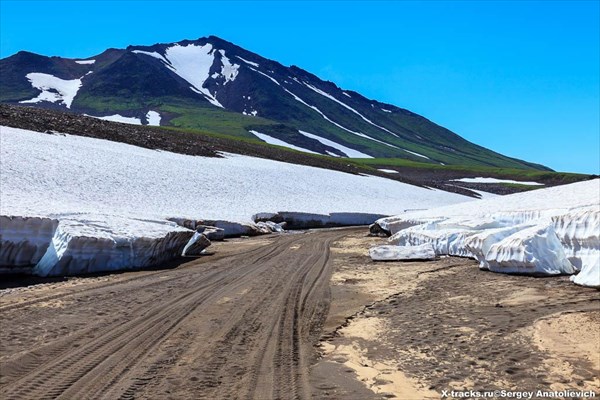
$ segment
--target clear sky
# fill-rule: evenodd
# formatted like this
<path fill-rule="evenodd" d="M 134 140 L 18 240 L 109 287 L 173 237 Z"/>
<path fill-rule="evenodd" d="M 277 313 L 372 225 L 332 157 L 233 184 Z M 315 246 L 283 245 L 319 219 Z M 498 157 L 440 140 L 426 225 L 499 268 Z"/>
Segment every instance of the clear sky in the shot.
<path fill-rule="evenodd" d="M 367 97 L 394 104 L 418 113 L 474 142 L 507 155 L 543 164 L 560 171 L 600 173 L 600 1 L 508 1 L 420 2 L 398 1 L 267 2 L 121 1 L 0 1 L 0 56 L 6 57 L 20 50 L 69 57 L 89 57 L 110 47 L 121 48 L 131 44 L 147 45 L 215 35 L 286 65 L 294 64 L 348 89 L 356 90 Z"/>

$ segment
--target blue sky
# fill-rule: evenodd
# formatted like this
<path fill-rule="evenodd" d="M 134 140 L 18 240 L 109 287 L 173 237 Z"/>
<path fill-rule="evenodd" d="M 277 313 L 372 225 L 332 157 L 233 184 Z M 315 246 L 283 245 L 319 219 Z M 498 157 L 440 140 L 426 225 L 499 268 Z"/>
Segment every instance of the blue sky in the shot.
<path fill-rule="evenodd" d="M 346 89 L 356 90 L 368 97 L 397 105 L 418 113 L 474 142 L 504 154 L 544 164 L 556 170 L 593 173 L 600 173 L 600 12 L 599 1 L 542 1 L 534 2 L 454 1 L 397 2 L 391 1 L 275 2 L 242 1 L 238 2 L 86 1 L 0 1 L 0 56 L 6 57 L 20 50 L 69 57 L 89 57 L 111 47 L 121 48 L 131 44 L 151 44 L 216 35 L 286 65 L 297 65 Z"/>

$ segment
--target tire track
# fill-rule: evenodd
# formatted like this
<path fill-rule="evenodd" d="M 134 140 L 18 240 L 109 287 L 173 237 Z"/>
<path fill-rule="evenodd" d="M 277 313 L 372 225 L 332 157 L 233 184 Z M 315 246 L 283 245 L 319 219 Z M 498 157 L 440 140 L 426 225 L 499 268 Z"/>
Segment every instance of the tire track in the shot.
<path fill-rule="evenodd" d="M 10 355 L 0 365 L 0 389 L 5 399 L 93 399 L 183 397 L 215 399 L 238 398 L 263 398 L 300 399 L 309 398 L 308 367 L 315 339 L 314 331 L 324 317 L 328 299 L 329 245 L 352 230 L 324 230 L 302 235 L 281 235 L 268 245 L 242 251 L 217 259 L 192 262 L 182 268 L 143 274 L 141 282 L 133 278 L 58 295 L 35 299 L 27 304 L 9 305 L 9 317 L 26 322 L 28 318 L 42 318 L 37 324 L 48 324 L 48 341 L 42 345 L 35 343 L 24 352 Z M 56 334 L 58 326 L 83 318 L 94 306 L 110 310 L 109 314 L 64 337 Z M 46 313 L 33 313 L 26 305 L 70 296 L 75 299 L 67 308 Z M 8 337 L 18 337 L 19 323 L 9 325 Z M 35 337 L 23 336 L 23 341 L 33 341 Z"/>

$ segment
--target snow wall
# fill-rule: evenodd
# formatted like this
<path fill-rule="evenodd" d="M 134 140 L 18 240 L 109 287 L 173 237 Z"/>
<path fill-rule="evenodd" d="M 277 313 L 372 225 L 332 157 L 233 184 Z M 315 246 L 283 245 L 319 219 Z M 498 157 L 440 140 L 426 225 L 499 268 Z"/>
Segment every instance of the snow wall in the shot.
<path fill-rule="evenodd" d="M 464 206 L 459 205 L 411 213 L 380 219 L 371 228 L 372 233 L 379 234 L 383 231 L 391 235 L 389 243 L 399 246 L 418 246 L 428 243 L 432 246 L 437 256 L 444 255 L 470 257 L 479 261 L 481 269 L 497 272 L 536 275 L 577 274 L 570 277 L 574 283 L 585 286 L 600 288 L 600 179 L 512 195 Z"/>

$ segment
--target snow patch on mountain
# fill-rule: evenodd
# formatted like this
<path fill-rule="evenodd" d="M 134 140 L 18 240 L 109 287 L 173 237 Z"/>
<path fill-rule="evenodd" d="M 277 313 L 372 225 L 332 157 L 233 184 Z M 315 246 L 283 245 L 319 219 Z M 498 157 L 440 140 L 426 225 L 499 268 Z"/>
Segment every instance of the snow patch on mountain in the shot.
<path fill-rule="evenodd" d="M 162 61 L 166 64 L 169 65 L 169 63 L 162 55 L 157 52 L 150 52 L 139 50 L 134 50 L 131 52 L 138 54 L 148 55 L 149 56 L 158 59 Z"/>
<path fill-rule="evenodd" d="M 485 177 L 477 177 L 475 178 L 464 178 L 453 180 L 458 182 L 473 183 L 509 183 L 513 184 L 532 185 L 543 185 L 545 184 L 531 181 L 521 181 L 502 179 L 493 178 Z"/>
<path fill-rule="evenodd" d="M 298 146 L 288 143 L 284 141 L 268 135 L 252 130 L 248 131 L 263 141 L 270 144 L 275 145 L 286 147 L 292 149 L 303 152 L 315 154 L 321 154 Z"/>
<path fill-rule="evenodd" d="M 286 88 L 282 87 L 286 92 L 292 96 L 295 100 L 308 107 L 312 109 L 322 116 L 326 120 L 341 129 L 358 136 L 380 143 L 390 147 L 397 148 L 399 147 L 393 145 L 371 137 L 363 133 L 351 130 L 341 125 L 327 117 L 322 111 L 315 106 L 309 104 L 296 95 Z"/>
<path fill-rule="evenodd" d="M 373 157 L 361 152 L 342 145 L 333 141 L 319 136 L 305 131 L 299 130 L 299 133 L 305 136 L 316 140 L 327 146 L 329 146 L 341 151 L 348 157 L 353 158 L 373 158 Z"/>
<path fill-rule="evenodd" d="M 93 117 L 99 119 L 108 121 L 124 123 L 136 125 L 142 125 L 140 118 L 132 117 L 126 117 L 119 114 L 117 114 L 106 116 L 96 116 L 84 114 L 84 115 Z"/>
<path fill-rule="evenodd" d="M 239 56 L 235 56 L 239 59 L 248 64 L 257 68 L 259 67 L 259 64 L 245 59 Z"/>
<path fill-rule="evenodd" d="M 319 114 L 326 120 L 341 129 L 353 134 L 370 140 L 375 141 L 390 147 L 397 148 L 399 147 L 393 145 L 371 137 L 363 133 L 354 131 L 343 126 L 334 121 L 329 118 L 320 110 L 315 106 L 309 104 L 298 96 L 283 86 L 274 78 L 265 73 L 251 67 L 247 67 L 267 78 L 279 86 L 286 92 L 292 96 L 295 100 L 317 112 Z M 299 81 L 295 78 L 292 79 L 299 83 Z M 368 157 L 357 157 L 360 158 L 366 158 Z M 367 158 L 373 158 L 370 156 Z"/>
<path fill-rule="evenodd" d="M 94 64 L 96 60 L 94 59 L 90 59 L 92 60 L 75 60 L 76 63 L 83 65 L 89 65 Z"/>
<path fill-rule="evenodd" d="M 259 113 L 255 110 L 251 110 L 249 113 L 245 108 L 242 112 L 243 115 L 252 116 L 257 116 L 258 114 Z"/>
<path fill-rule="evenodd" d="M 380 171 L 387 173 L 392 173 L 397 174 L 398 172 L 399 171 L 388 169 L 377 169 Z"/>
<path fill-rule="evenodd" d="M 430 158 L 424 155 L 411 151 L 404 149 L 402 150 L 406 152 L 407 152 L 416 156 L 427 159 L 431 159 Z"/>
<path fill-rule="evenodd" d="M 202 86 L 209 77 L 209 72 L 214 62 L 214 50 L 212 45 L 209 43 L 205 45 L 197 45 L 191 44 L 184 46 L 177 44 L 166 49 L 165 52 L 165 58 L 170 62 L 166 65 L 183 79 L 190 83 L 197 91 L 205 96 L 213 105 L 224 108 L 210 91 Z"/>
<path fill-rule="evenodd" d="M 281 86 L 279 82 L 277 80 L 270 76 L 256 69 L 250 67 L 248 68 L 262 75 L 270 80 L 279 86 Z"/>
<path fill-rule="evenodd" d="M 221 70 L 221 74 L 225 79 L 224 85 L 231 81 L 234 81 L 237 76 L 240 65 L 238 64 L 232 64 L 229 59 L 229 58 L 225 56 L 225 50 L 219 50 L 221 57 L 222 66 Z"/>
<path fill-rule="evenodd" d="M 69 109 L 82 83 L 81 79 L 68 80 L 64 80 L 49 74 L 32 72 L 26 75 L 26 77 L 34 88 L 41 90 L 40 94 L 34 98 L 29 100 L 20 101 L 20 103 L 37 103 L 43 101 L 63 103 Z"/>
<path fill-rule="evenodd" d="M 398 135 L 391 131 L 386 128 L 376 124 L 364 116 L 356 110 L 337 99 L 333 96 L 328 93 L 321 90 L 305 82 L 304 85 L 310 89 L 323 96 L 335 102 L 354 113 L 366 122 L 384 131 L 393 135 L 394 136 L 398 137 Z"/>
<path fill-rule="evenodd" d="M 155 111 L 150 110 L 146 115 L 146 118 L 148 125 L 155 126 L 160 126 L 161 117 L 159 113 Z"/>

